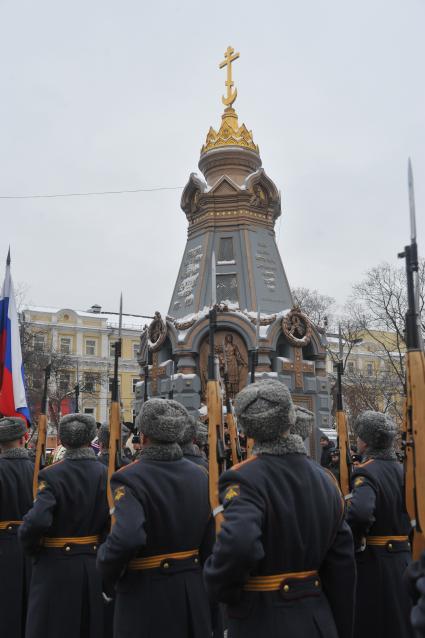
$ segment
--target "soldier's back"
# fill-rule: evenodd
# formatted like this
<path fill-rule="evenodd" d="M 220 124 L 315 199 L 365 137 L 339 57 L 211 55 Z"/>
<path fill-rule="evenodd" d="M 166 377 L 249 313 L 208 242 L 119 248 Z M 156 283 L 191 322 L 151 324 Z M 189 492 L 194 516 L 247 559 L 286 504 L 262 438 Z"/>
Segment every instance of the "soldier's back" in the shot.
<path fill-rule="evenodd" d="M 289 453 L 281 455 L 260 454 L 236 466 L 220 478 L 220 494 L 224 509 L 223 529 L 213 555 L 206 565 L 207 584 L 213 597 L 228 604 L 230 636 L 248 638 L 260 635 L 275 637 L 322 636 L 339 638 L 351 636 L 354 577 L 354 566 L 351 534 L 343 520 L 344 504 L 341 494 L 332 476 L 303 453 Z"/>
<path fill-rule="evenodd" d="M 39 475 L 39 488 L 34 506 L 26 516 L 19 535 L 26 549 L 35 558 L 31 585 L 26 638 L 55 638 L 59 635 L 63 638 L 82 636 L 89 638 L 103 638 L 103 604 L 101 580 L 96 570 L 96 553 L 109 528 L 109 514 L 106 494 L 107 484 L 107 469 L 96 458 L 93 451 L 87 448 L 87 452 L 71 454 L 63 460 L 42 470 Z"/>
<path fill-rule="evenodd" d="M 29 560 L 25 558 L 17 538 L 17 533 L 20 522 L 33 503 L 32 484 L 34 465 L 29 459 L 27 451 L 21 448 L 16 448 L 0 455 L 0 610 L 0 624 L 3 634 L 9 638 L 22 638 L 25 626 L 26 604 L 28 593 L 31 569 Z"/>
<path fill-rule="evenodd" d="M 210 634 L 210 613 L 202 579 L 201 565 L 211 550 L 214 534 L 208 497 L 208 476 L 204 469 L 182 458 L 164 461 L 143 457 L 116 473 L 112 481 L 114 494 L 117 523 L 99 553 L 98 561 L 106 578 L 116 583 L 115 635 L 119 638 L 138 636 L 157 638 L 164 636 L 201 638 Z"/>
<path fill-rule="evenodd" d="M 403 584 L 403 575 L 411 559 L 409 542 L 410 522 L 404 505 L 403 490 L 403 469 L 397 460 L 375 458 L 358 465 L 355 469 L 352 478 L 352 495 L 347 507 L 347 520 L 352 529 L 356 545 L 357 583 L 355 638 L 407 638 L 413 635 L 409 624 L 410 602 Z"/>

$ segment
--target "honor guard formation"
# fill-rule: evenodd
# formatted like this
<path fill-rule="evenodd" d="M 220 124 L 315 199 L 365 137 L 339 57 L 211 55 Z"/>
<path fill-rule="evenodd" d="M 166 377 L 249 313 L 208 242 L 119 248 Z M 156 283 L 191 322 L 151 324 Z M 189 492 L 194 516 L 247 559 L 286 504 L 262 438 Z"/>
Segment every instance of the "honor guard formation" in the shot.
<path fill-rule="evenodd" d="M 107 423 L 97 423 L 93 415 L 79 412 L 77 388 L 74 410 L 61 416 L 57 430 L 58 447 L 49 454 L 48 443 L 52 360 L 45 367 L 43 394 L 35 420 L 26 404 L 19 329 L 8 257 L 1 300 L 0 447 L 0 637 L 5 638 L 415 638 L 425 636 L 425 358 L 419 323 L 417 284 L 418 264 L 412 170 L 409 162 L 411 242 L 400 256 L 405 259 L 408 309 L 405 330 L 405 380 L 404 415 L 400 425 L 384 411 L 364 410 L 352 418 L 345 403 L 343 340 L 340 329 L 335 388 L 331 394 L 326 369 L 326 335 L 294 302 L 276 245 L 274 227 L 281 212 L 280 192 L 262 168 L 258 145 L 233 108 L 237 95 L 231 68 L 240 55 L 228 46 L 221 66 L 227 73 L 221 129 L 210 128 L 198 162 L 205 180 L 192 173 L 180 201 L 188 221 L 188 240 L 166 320 L 157 312 L 140 336 L 140 380 L 137 385 L 134 423 L 123 422 L 119 378 L 123 328 L 121 300 Z"/>

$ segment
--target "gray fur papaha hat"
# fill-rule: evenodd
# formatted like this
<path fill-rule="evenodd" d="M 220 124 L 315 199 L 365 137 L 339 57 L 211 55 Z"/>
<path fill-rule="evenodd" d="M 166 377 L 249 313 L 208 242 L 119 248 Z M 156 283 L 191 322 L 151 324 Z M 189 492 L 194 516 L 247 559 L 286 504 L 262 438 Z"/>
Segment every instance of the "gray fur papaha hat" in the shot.
<path fill-rule="evenodd" d="M 0 442 L 9 442 L 17 440 L 21 438 L 27 431 L 27 427 L 26 422 L 23 418 L 15 417 L 4 417 L 0 419 Z"/>
<path fill-rule="evenodd" d="M 398 432 L 398 428 L 391 418 L 384 414 L 379 412 L 369 410 L 364 412 L 359 415 L 355 422 L 354 429 L 357 436 L 370 448 L 377 450 L 384 450 L 392 447 Z"/>
<path fill-rule="evenodd" d="M 198 446 L 202 447 L 206 445 L 208 442 L 208 427 L 206 424 L 199 420 L 197 420 L 197 429 L 195 437 L 195 442 Z"/>
<path fill-rule="evenodd" d="M 59 425 L 59 436 L 63 447 L 76 449 L 87 445 L 92 441 L 96 434 L 96 422 L 93 416 L 86 414 L 77 413 L 73 414 L 69 414 L 61 418 Z"/>
<path fill-rule="evenodd" d="M 183 445 L 194 441 L 198 430 L 198 421 L 194 416 L 189 415 L 186 425 L 184 429 L 179 438 L 178 442 Z"/>
<path fill-rule="evenodd" d="M 290 393 L 287 387 L 282 383 L 276 380 L 266 380 L 257 382 L 246 387 L 236 396 L 235 409 L 239 424 L 247 436 L 260 442 L 276 440 L 295 423 L 295 412 Z"/>
<path fill-rule="evenodd" d="M 98 438 L 99 442 L 102 446 L 105 449 L 109 447 L 110 439 L 110 429 L 109 424 L 105 422 L 100 427 L 98 431 Z M 125 425 L 121 424 L 121 436 L 122 444 L 124 445 L 128 438 L 131 431 Z"/>
<path fill-rule="evenodd" d="M 99 442 L 103 447 L 104 448 L 108 448 L 109 444 L 109 426 L 107 423 L 103 423 L 100 427 L 98 431 L 98 438 Z"/>
<path fill-rule="evenodd" d="M 167 443 L 171 443 L 179 441 L 181 436 L 189 422 L 189 414 L 185 407 L 177 401 L 166 399 L 153 398 L 144 403 L 136 421 L 136 427 L 145 435 L 154 441 Z"/>
<path fill-rule="evenodd" d="M 291 433 L 298 435 L 303 439 L 303 441 L 307 439 L 311 433 L 313 429 L 314 423 L 314 414 L 309 410 L 301 406 L 296 405 L 295 407 L 296 419 L 294 424 L 291 428 Z"/>

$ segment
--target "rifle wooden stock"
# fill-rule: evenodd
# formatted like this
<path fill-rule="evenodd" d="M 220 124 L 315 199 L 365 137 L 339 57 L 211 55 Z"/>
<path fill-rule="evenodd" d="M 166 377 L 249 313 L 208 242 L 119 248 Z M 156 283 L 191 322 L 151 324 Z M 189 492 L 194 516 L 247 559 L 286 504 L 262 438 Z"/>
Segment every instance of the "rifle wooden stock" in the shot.
<path fill-rule="evenodd" d="M 254 444 L 254 439 L 250 438 L 247 438 L 246 440 L 246 444 L 247 458 L 249 458 L 252 456 Z"/>
<path fill-rule="evenodd" d="M 406 508 L 411 520 L 416 526 L 413 542 L 413 558 L 418 559 L 425 546 L 425 356 L 423 351 L 417 350 L 407 351 L 406 358 L 406 372 L 407 390 L 404 431 L 405 439 L 405 496 Z"/>
<path fill-rule="evenodd" d="M 34 468 L 33 481 L 33 494 L 34 500 L 37 494 L 38 486 L 38 477 L 40 470 L 44 465 L 45 461 L 45 457 L 47 437 L 47 418 L 46 414 L 40 414 L 38 421 L 37 435 L 37 440 L 35 460 Z"/>
<path fill-rule="evenodd" d="M 207 395 L 208 417 L 209 421 L 208 430 L 209 456 L 209 495 L 211 508 L 214 512 L 220 505 L 218 485 L 220 470 L 220 461 L 218 457 L 218 443 L 221 437 L 222 423 L 222 401 L 219 381 L 213 380 L 208 380 L 207 387 Z M 215 521 L 216 532 L 217 534 L 220 530 L 223 519 L 223 514 L 220 512 L 215 514 Z"/>
<path fill-rule="evenodd" d="M 109 454 L 107 493 L 108 501 L 113 525 L 116 520 L 112 514 L 114 507 L 114 501 L 110 483 L 112 475 L 118 468 L 118 460 L 120 452 L 121 437 L 120 404 L 116 401 L 111 401 L 110 418 Z"/>
<path fill-rule="evenodd" d="M 337 410 L 336 415 L 336 422 L 338 437 L 339 459 L 339 481 L 342 494 L 345 496 L 350 493 L 350 471 L 349 458 L 350 450 L 348 432 L 346 413 L 342 410 Z"/>
<path fill-rule="evenodd" d="M 231 448 L 231 452 L 232 464 L 235 465 L 239 463 L 240 459 L 238 453 L 238 434 L 234 415 L 230 405 L 230 410 L 228 406 L 227 411 L 226 420 L 228 428 L 230 440 Z"/>

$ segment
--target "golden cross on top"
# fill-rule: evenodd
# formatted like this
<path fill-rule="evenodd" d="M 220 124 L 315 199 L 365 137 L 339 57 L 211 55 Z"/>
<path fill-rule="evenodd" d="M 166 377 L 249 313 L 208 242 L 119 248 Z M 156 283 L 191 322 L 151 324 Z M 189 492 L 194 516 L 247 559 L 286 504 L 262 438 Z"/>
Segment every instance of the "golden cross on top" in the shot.
<path fill-rule="evenodd" d="M 234 83 L 232 79 L 232 62 L 239 58 L 240 53 L 235 53 L 232 47 L 228 46 L 228 47 L 225 53 L 225 60 L 219 64 L 220 69 L 227 66 L 227 79 L 225 83 L 227 90 L 227 97 L 222 96 L 222 101 L 225 106 L 231 106 L 236 99 L 237 95 L 237 88 L 233 92 L 232 89 Z"/>

